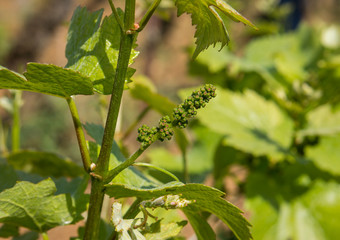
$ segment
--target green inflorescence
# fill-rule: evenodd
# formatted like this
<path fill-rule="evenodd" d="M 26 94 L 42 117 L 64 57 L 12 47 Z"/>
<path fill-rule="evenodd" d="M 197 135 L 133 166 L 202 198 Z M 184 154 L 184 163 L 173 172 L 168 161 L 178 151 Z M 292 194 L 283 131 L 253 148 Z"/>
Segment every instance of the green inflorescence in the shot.
<path fill-rule="evenodd" d="M 212 98 L 216 96 L 216 89 L 213 85 L 209 84 L 206 84 L 206 85 L 198 90 L 194 91 L 188 98 L 184 100 L 184 102 L 174 109 L 173 113 L 174 123 L 173 121 L 173 126 L 177 126 L 180 128 L 185 128 L 188 124 L 188 119 L 196 115 L 197 113 L 197 109 L 205 107 L 206 105 L 210 100 Z"/>
<path fill-rule="evenodd" d="M 165 116 L 160 119 L 158 127 L 154 127 L 150 129 L 148 126 L 144 125 L 138 129 L 138 134 L 137 141 L 141 142 L 142 146 L 141 147 L 143 150 L 149 146 L 156 140 L 164 141 L 165 139 L 170 140 L 174 133 L 173 127 L 185 128 L 188 124 L 188 119 L 191 118 L 197 114 L 197 109 L 205 107 L 210 100 L 216 96 L 216 89 L 212 84 L 207 84 L 198 90 L 194 91 L 184 102 L 176 107 L 173 111 L 173 120 L 171 120 L 169 116 Z"/>

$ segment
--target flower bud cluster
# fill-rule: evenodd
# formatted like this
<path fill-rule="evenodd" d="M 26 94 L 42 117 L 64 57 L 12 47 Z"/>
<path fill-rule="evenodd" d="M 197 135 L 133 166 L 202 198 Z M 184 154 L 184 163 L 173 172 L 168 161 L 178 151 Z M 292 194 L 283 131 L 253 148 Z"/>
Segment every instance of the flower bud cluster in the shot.
<path fill-rule="evenodd" d="M 185 128 L 188 124 L 188 119 L 196 115 L 197 113 L 197 109 L 205 107 L 208 102 L 213 98 L 216 96 L 216 89 L 213 85 L 209 84 L 206 84 L 206 85 L 198 90 L 194 91 L 185 101 L 176 108 L 174 109 L 173 113 L 174 121 L 174 125 L 178 126 L 180 128 Z"/>
<path fill-rule="evenodd" d="M 158 129 L 158 137 L 160 141 L 164 141 L 165 139 L 170 140 L 172 137 L 174 133 L 173 127 L 172 126 L 172 122 L 169 116 L 165 116 L 160 119 Z"/>
<path fill-rule="evenodd" d="M 138 129 L 138 135 L 137 139 L 141 144 L 141 149 L 145 149 L 151 145 L 154 141 L 158 139 L 161 141 L 170 140 L 174 134 L 173 126 L 176 126 L 180 128 L 185 128 L 188 124 L 188 119 L 196 115 L 197 113 L 197 109 L 205 107 L 210 100 L 216 96 L 215 88 L 212 84 L 207 84 L 198 90 L 194 91 L 184 102 L 176 107 L 173 111 L 173 122 L 169 116 L 165 116 L 160 119 L 158 127 L 153 127 L 151 128 L 146 125 L 144 125 Z"/>
<path fill-rule="evenodd" d="M 144 149 L 151 145 L 153 143 L 154 139 L 153 139 L 155 134 L 157 133 L 157 128 L 155 127 L 150 128 L 146 125 L 144 123 L 138 130 L 138 134 L 137 141 L 141 142 L 142 145 L 141 148 Z"/>

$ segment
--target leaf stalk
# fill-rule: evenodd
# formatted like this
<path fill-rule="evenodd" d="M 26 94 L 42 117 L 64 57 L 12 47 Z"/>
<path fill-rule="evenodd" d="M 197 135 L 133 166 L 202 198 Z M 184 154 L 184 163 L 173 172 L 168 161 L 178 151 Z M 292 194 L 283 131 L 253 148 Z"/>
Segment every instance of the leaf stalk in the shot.
<path fill-rule="evenodd" d="M 87 147 L 84 132 L 80 120 L 77 108 L 75 103 L 72 97 L 66 99 L 68 104 L 69 108 L 71 114 L 75 129 L 78 143 L 81 155 L 83 165 L 86 172 L 90 172 L 91 171 L 90 167 L 92 162 L 91 161 L 90 155 Z"/>

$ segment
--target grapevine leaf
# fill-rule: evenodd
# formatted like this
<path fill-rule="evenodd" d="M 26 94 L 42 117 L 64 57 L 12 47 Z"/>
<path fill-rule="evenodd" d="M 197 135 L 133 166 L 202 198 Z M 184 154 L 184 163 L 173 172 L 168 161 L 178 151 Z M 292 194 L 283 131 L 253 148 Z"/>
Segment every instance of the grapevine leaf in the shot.
<path fill-rule="evenodd" d="M 152 214 L 158 218 L 159 220 L 155 222 L 153 220 L 149 222 L 151 223 L 144 232 L 142 232 L 146 239 L 151 240 L 160 240 L 171 239 L 179 234 L 182 229 L 187 223 L 179 214 L 177 211 L 169 211 L 165 209 L 161 208 L 157 208 L 153 210 L 152 209 Z"/>
<path fill-rule="evenodd" d="M 0 192 L 4 190 L 5 189 L 13 187 L 15 185 L 17 178 L 15 171 L 10 165 L 6 164 L 0 164 Z"/>
<path fill-rule="evenodd" d="M 109 196 L 117 198 L 128 197 L 137 197 L 143 199 L 151 199 L 166 195 L 181 195 L 182 198 L 189 200 L 195 200 L 195 203 L 190 203 L 202 211 L 206 211 L 216 215 L 218 217 L 226 224 L 227 224 L 234 233 L 239 239 L 252 239 L 249 230 L 250 225 L 245 218 L 241 215 L 241 211 L 236 207 L 221 197 L 225 194 L 224 193 L 216 189 L 200 184 L 185 184 L 178 182 L 172 182 L 155 188 L 138 188 L 120 184 L 110 184 L 106 185 L 106 192 Z"/>
<path fill-rule="evenodd" d="M 204 125 L 218 133 L 225 135 L 225 144 L 255 155 L 270 155 L 275 161 L 287 153 L 291 142 L 293 131 L 293 123 L 291 119 L 272 102 L 265 99 L 256 93 L 250 90 L 245 91 L 243 94 L 230 92 L 226 90 L 218 89 L 216 97 L 213 104 L 210 104 L 198 112 L 198 117 Z"/>
<path fill-rule="evenodd" d="M 185 208 L 183 208 L 183 211 L 188 219 L 196 234 L 198 240 L 212 239 L 216 239 L 216 235 L 212 228 L 211 227 L 205 219 L 200 213 L 199 209 L 198 209 L 190 205 Z"/>
<path fill-rule="evenodd" d="M 0 237 L 3 238 L 7 238 L 13 236 L 17 236 L 19 235 L 18 226 L 13 225 L 9 224 L 3 224 L 0 228 Z"/>
<path fill-rule="evenodd" d="M 228 4 L 223 0 L 199 0 L 195 1 L 187 0 L 175 0 L 175 4 L 178 9 L 178 17 L 184 13 L 191 14 L 192 22 L 193 25 L 196 25 L 196 31 L 195 35 L 196 39 L 196 49 L 192 58 L 196 58 L 200 52 L 207 48 L 211 45 L 214 45 L 219 42 L 221 43 L 221 47 L 225 46 L 229 41 L 229 37 L 224 19 L 224 16 L 226 16 L 237 22 L 242 22 L 247 25 L 251 26 L 252 28 L 257 29 L 252 23 L 240 14 Z"/>
<path fill-rule="evenodd" d="M 31 232 L 28 232 L 24 234 L 13 238 L 12 240 L 38 240 L 39 238 L 39 233 L 33 231 L 29 231 Z"/>
<path fill-rule="evenodd" d="M 337 134 L 336 136 L 322 136 L 318 145 L 314 147 L 307 147 L 306 152 L 306 156 L 309 160 L 313 161 L 318 168 L 325 170 L 335 175 L 340 175 L 340 138 Z"/>
<path fill-rule="evenodd" d="M 299 191 L 292 192 L 288 197 L 285 191 L 291 187 L 286 185 L 281 180 L 274 182 L 265 175 L 255 174 L 248 180 L 247 193 L 248 195 L 246 203 L 247 207 L 251 212 L 251 222 L 253 226 L 252 233 L 255 239 L 272 240 L 289 239 L 296 240 L 313 239 L 324 240 L 335 239 L 340 235 L 340 230 L 338 226 L 340 210 L 340 184 L 333 182 L 326 183 L 320 180 L 314 182 L 307 191 L 301 192 L 301 185 Z M 294 185 L 298 184 L 295 181 Z"/>
<path fill-rule="evenodd" d="M 32 151 L 26 150 L 21 151 L 13 153 L 7 156 L 8 163 L 12 165 L 15 169 L 20 170 L 25 170 L 31 173 L 40 175 L 46 177 L 63 177 L 61 176 L 70 177 L 74 177 L 79 176 L 84 174 L 84 169 L 74 163 L 69 159 L 63 158 L 53 153 L 41 152 Z"/>
<path fill-rule="evenodd" d="M 154 86 L 152 84 L 147 78 L 138 76 L 133 83 L 129 84 L 129 89 L 132 96 L 136 99 L 141 100 L 148 104 L 151 108 L 155 109 L 158 112 L 163 115 L 167 115 L 172 116 L 172 112 L 173 110 L 176 106 L 176 104 L 172 102 L 167 98 L 157 93 Z"/>
<path fill-rule="evenodd" d="M 307 122 L 306 127 L 298 132 L 298 136 L 301 137 L 313 135 L 324 135 L 324 136 L 336 134 L 340 132 L 340 124 L 339 126 L 340 118 L 340 112 L 339 108 L 333 110 L 331 106 L 331 105 L 326 104 L 324 105 L 317 107 L 319 108 L 314 109 L 307 114 Z"/>
<path fill-rule="evenodd" d="M 56 189 L 55 185 L 51 179 L 47 179 L 36 184 L 25 182 L 18 182 L 15 186 L 0 193 L 0 222 L 5 223 L 10 223 L 14 225 L 25 227 L 38 232 L 45 232 L 50 229 L 57 226 L 64 225 L 72 223 L 75 218 L 74 206 L 71 205 L 72 201 L 69 194 L 62 194 L 54 196 Z"/>
<path fill-rule="evenodd" d="M 200 126 L 195 125 L 192 129 L 195 136 L 195 140 L 193 141 L 192 146 L 187 153 L 187 162 L 191 180 L 195 182 L 203 182 L 207 173 L 212 170 L 213 164 L 214 152 L 220 141 L 223 136 L 203 126 L 199 125 Z M 152 164 L 159 166 L 166 169 L 171 172 L 176 173 L 177 176 L 181 176 L 183 169 L 182 157 L 180 154 L 176 154 L 163 148 L 151 148 L 147 153 L 150 160 Z"/>
<path fill-rule="evenodd" d="M 117 64 L 120 42 L 121 32 L 118 24 L 113 14 L 105 18 L 100 26 L 103 10 L 101 10 L 91 13 L 85 8 L 78 7 L 75 11 L 72 18 L 68 34 L 68 40 L 66 48 L 66 56 L 68 60 L 67 67 L 80 72 L 91 79 L 93 83 L 95 91 L 104 94 L 111 94 Z M 134 74 L 135 70 L 129 67 L 127 74 L 127 80 Z M 133 50 L 130 59 L 130 64 L 132 64 L 133 60 L 138 54 L 138 52 Z M 123 13 L 120 9 L 118 12 L 122 18 Z"/>
<path fill-rule="evenodd" d="M 0 89 L 16 89 L 37 92 L 67 98 L 73 95 L 89 95 L 93 94 L 92 85 L 91 80 L 72 70 L 59 67 L 49 64 L 49 65 L 34 63 L 29 63 L 27 66 L 27 71 L 22 75 L 14 72 L 6 68 L 0 68 Z"/>

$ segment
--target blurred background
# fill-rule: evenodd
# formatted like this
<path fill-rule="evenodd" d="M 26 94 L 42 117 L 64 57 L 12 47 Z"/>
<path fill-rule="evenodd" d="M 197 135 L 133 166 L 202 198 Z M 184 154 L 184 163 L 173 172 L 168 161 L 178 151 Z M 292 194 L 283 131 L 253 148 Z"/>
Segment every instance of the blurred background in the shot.
<path fill-rule="evenodd" d="M 191 125 L 191 130 L 186 132 L 192 142 L 188 151 L 190 181 L 210 184 L 228 193 L 228 200 L 246 210 L 246 217 L 252 219 L 254 239 L 337 239 L 340 210 L 340 110 L 340 0 L 261 0 L 227 1 L 231 5 L 254 23 L 260 30 L 254 31 L 240 23 L 231 22 L 228 27 L 231 41 L 228 47 L 218 52 L 218 46 L 204 51 L 194 62 L 191 57 L 194 49 L 194 28 L 188 15 L 178 17 L 172 1 L 163 0 L 157 13 L 139 37 L 137 50 L 141 52 L 132 67 L 137 70 L 132 79 L 144 83 L 177 104 L 184 94 L 178 90 L 212 82 L 221 89 L 222 99 L 216 104 L 225 110 L 220 118 L 226 121 L 215 122 L 206 115 L 215 114 L 214 109 L 199 116 Z M 67 62 L 65 51 L 68 27 L 74 10 L 80 4 L 92 11 L 105 8 L 104 16 L 111 13 L 107 0 L 0 0 L 0 65 L 21 73 L 25 71 L 26 62 L 49 63 L 64 67 Z M 21 148 L 52 152 L 68 157 L 80 164 L 80 158 L 70 115 L 65 100 L 36 93 L 23 92 L 21 104 Z M 138 146 L 135 140 L 137 131 L 125 136 L 125 132 L 148 104 L 126 91 L 119 130 L 118 138 L 128 153 Z M 173 142 L 166 144 L 166 148 L 156 144 L 145 156 L 148 161 L 175 172 L 183 179 L 180 151 Z M 3 154 L 11 149 L 10 140 L 12 121 L 10 101 L 16 93 L 0 89 L 0 150 Z M 96 95 L 76 98 L 80 116 L 84 122 L 102 124 L 105 117 L 102 110 L 106 107 L 107 98 Z M 140 123 L 156 124 L 160 115 L 155 111 L 149 111 Z M 139 0 L 136 14 L 139 20 L 152 0 Z M 247 120 L 257 117 L 262 124 L 250 134 Z M 235 239 L 230 232 L 221 227 L 219 239 Z M 213 219 L 211 224 L 218 228 L 221 224 Z M 123 0 L 115 1 L 118 7 L 123 5 Z M 230 130 L 228 126 L 234 126 L 237 131 Z M 235 120 L 239 125 L 233 125 Z"/>

